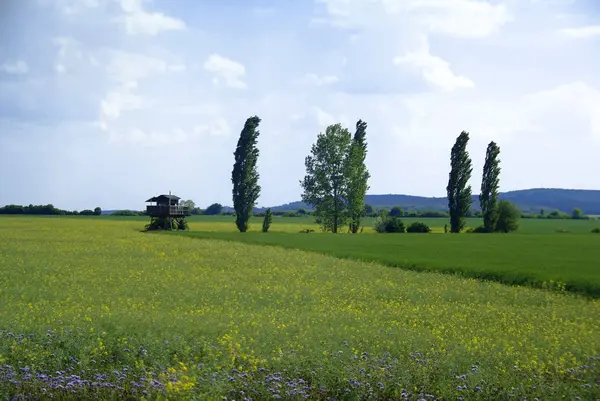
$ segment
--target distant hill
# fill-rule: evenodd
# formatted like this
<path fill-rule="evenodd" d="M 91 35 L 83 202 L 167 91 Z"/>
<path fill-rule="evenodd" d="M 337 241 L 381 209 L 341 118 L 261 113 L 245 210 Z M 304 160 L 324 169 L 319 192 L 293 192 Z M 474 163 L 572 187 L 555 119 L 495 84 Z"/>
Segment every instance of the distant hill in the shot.
<path fill-rule="evenodd" d="M 542 208 L 547 212 L 554 210 L 570 213 L 575 208 L 580 208 L 586 214 L 596 215 L 600 214 L 600 190 L 585 190 L 538 188 L 505 192 L 500 194 L 500 199 L 506 199 L 516 204 L 519 209 L 526 213 L 530 212 L 539 213 Z M 406 210 L 430 210 L 447 211 L 447 197 L 428 197 L 394 194 L 386 194 L 376 195 L 366 195 L 365 202 L 376 208 L 389 208 L 399 206 Z M 303 208 L 307 210 L 313 209 L 308 205 L 299 201 L 272 207 L 272 211 L 293 211 Z M 480 210 L 478 195 L 474 195 L 472 206 L 473 211 Z M 257 208 L 256 211 L 263 211 L 267 208 Z"/>

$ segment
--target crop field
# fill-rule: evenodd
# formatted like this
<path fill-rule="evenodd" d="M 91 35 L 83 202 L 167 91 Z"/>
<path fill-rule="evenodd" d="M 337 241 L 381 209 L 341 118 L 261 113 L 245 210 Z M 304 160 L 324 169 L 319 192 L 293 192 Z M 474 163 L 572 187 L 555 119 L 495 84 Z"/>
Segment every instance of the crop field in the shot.
<path fill-rule="evenodd" d="M 145 218 L 78 218 L 0 217 L 0 394 L 5 397 L 38 395 L 63 399 L 99 398 L 192 399 L 323 399 L 348 400 L 371 399 L 598 399 L 600 394 L 600 300 L 592 295 L 516 286 L 434 272 L 424 273 L 386 266 L 386 258 L 429 268 L 456 266 L 467 271 L 496 272 L 511 266 L 512 272 L 529 276 L 541 270 L 535 280 L 599 285 L 600 236 L 589 232 L 598 222 L 522 221 L 523 233 L 506 235 L 370 234 L 357 235 L 299 234 L 299 229 L 312 227 L 310 219 L 275 219 L 271 233 L 236 233 L 230 218 L 192 218 L 189 234 L 141 233 Z"/>
<path fill-rule="evenodd" d="M 594 218 L 590 220 L 582 220 L 522 219 L 520 223 L 519 234 L 573 234 L 582 233 L 589 234 L 592 229 L 600 226 L 600 220 Z M 234 217 L 221 215 L 215 216 L 192 216 L 188 219 L 191 230 L 212 231 L 232 231 Z M 288 217 L 274 216 L 271 231 L 296 233 L 303 229 L 314 229 L 316 233 L 320 229 L 314 222 L 314 217 L 309 216 L 301 217 Z M 448 218 L 411 218 L 401 217 L 402 221 L 407 225 L 416 221 L 424 222 L 431 227 L 434 233 L 444 233 L 444 225 L 448 223 Z M 134 221 L 147 222 L 149 218 L 142 216 L 128 217 L 107 215 L 107 216 L 80 216 L 76 218 L 82 218 L 123 221 Z M 254 216 L 250 221 L 251 226 L 250 231 L 260 231 L 262 219 Z M 373 233 L 373 218 L 366 218 L 364 222 L 364 233 Z M 467 218 L 467 227 L 475 228 L 483 223 L 481 218 Z M 58 218 L 50 216 L 41 218 Z"/>

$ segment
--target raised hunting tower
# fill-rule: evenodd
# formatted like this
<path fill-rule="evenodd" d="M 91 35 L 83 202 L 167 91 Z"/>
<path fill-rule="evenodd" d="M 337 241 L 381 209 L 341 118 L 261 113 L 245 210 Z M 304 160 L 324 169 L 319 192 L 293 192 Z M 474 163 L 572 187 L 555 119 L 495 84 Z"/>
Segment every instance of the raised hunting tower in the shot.
<path fill-rule="evenodd" d="M 192 215 L 188 207 L 179 204 L 180 198 L 169 193 L 169 195 L 161 195 L 150 198 L 145 202 L 150 203 L 146 209 L 146 213 L 150 218 L 150 224 L 146 227 L 149 229 L 165 229 L 170 230 L 174 228 L 179 229 L 185 229 L 187 225 L 185 220 L 186 216 Z"/>

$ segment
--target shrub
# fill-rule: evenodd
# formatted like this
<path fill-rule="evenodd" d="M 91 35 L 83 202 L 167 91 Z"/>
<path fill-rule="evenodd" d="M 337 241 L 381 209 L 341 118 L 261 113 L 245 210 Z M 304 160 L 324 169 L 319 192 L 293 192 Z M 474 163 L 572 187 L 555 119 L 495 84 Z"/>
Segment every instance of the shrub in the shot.
<path fill-rule="evenodd" d="M 392 216 L 378 216 L 374 221 L 374 228 L 376 232 L 381 233 L 405 233 L 405 228 L 404 224 L 398 217 Z"/>
<path fill-rule="evenodd" d="M 386 222 L 385 227 L 387 233 L 404 233 L 405 231 L 405 227 L 403 222 L 398 218 L 394 216 L 388 217 L 388 218 Z"/>
<path fill-rule="evenodd" d="M 424 223 L 420 222 L 413 222 L 407 227 L 406 232 L 409 233 L 427 233 L 431 232 L 431 228 Z"/>
<path fill-rule="evenodd" d="M 373 222 L 373 224 L 374 230 L 379 233 L 381 233 L 385 232 L 385 218 L 381 216 L 376 216 Z"/>
<path fill-rule="evenodd" d="M 595 228 L 591 230 L 591 233 L 595 233 L 600 234 L 600 228 Z"/>
<path fill-rule="evenodd" d="M 509 232 L 516 231 L 519 227 L 519 220 L 521 216 L 521 212 L 517 208 L 514 203 L 506 200 L 501 200 L 498 205 L 498 219 L 495 230 L 501 232 L 507 233 Z"/>
<path fill-rule="evenodd" d="M 473 233 L 489 233 L 490 231 L 485 228 L 486 227 L 482 225 L 477 227 L 472 230 Z"/>

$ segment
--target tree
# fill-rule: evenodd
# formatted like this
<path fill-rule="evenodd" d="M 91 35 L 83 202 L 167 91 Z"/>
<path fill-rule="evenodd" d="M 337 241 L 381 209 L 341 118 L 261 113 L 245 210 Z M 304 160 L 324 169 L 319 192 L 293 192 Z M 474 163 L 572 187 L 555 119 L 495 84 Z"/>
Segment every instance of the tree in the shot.
<path fill-rule="evenodd" d="M 498 158 L 501 149 L 493 141 L 488 144 L 483 172 L 481 187 L 481 191 L 479 198 L 481 208 L 483 216 L 484 228 L 486 232 L 494 232 L 498 219 L 498 204 L 499 182 L 499 176 L 501 169 L 499 165 L 500 160 Z"/>
<path fill-rule="evenodd" d="M 350 231 L 355 234 L 360 227 L 361 219 L 364 216 L 365 200 L 366 191 L 370 188 L 367 183 L 370 175 L 365 164 L 366 152 L 367 154 L 366 133 L 367 123 L 361 120 L 356 123 L 356 131 L 351 144 L 346 160 L 346 171 L 348 182 L 347 192 L 346 197 L 348 205 L 348 215 L 350 222 Z"/>
<path fill-rule="evenodd" d="M 221 204 L 217 203 L 214 203 L 212 204 L 206 208 L 203 214 L 208 215 L 217 215 L 222 213 L 223 206 Z"/>
<path fill-rule="evenodd" d="M 235 153 L 235 161 L 232 172 L 233 194 L 233 202 L 236 215 L 236 226 L 240 232 L 246 232 L 248 228 L 248 224 L 249 218 L 259 196 L 261 188 L 258 182 L 259 175 L 257 171 L 257 163 L 259 152 L 256 146 L 257 139 L 259 135 L 258 126 L 261 120 L 258 116 L 254 116 L 247 119 L 238 141 Z"/>
<path fill-rule="evenodd" d="M 404 214 L 404 212 L 402 208 L 398 206 L 395 206 L 390 210 L 389 215 L 389 216 L 398 217 L 402 217 Z"/>
<path fill-rule="evenodd" d="M 364 207 L 364 213 L 368 215 L 369 215 L 375 212 L 374 211 L 373 206 L 369 204 L 365 204 Z"/>
<path fill-rule="evenodd" d="M 507 233 L 518 230 L 519 225 L 519 220 L 521 216 L 521 212 L 512 202 L 505 200 L 501 200 L 498 205 L 498 220 L 496 226 L 496 231 Z"/>
<path fill-rule="evenodd" d="M 272 209 L 268 208 L 265 213 L 265 214 L 262 227 L 262 232 L 268 232 L 269 229 L 272 222 L 272 215 L 271 210 Z"/>
<path fill-rule="evenodd" d="M 102 209 L 100 207 L 96 207 L 94 210 L 94 215 L 101 215 L 102 213 Z"/>
<path fill-rule="evenodd" d="M 350 147 L 352 138 L 348 130 L 344 128 L 339 124 L 334 124 L 327 127 L 325 132 L 318 135 L 316 143 L 312 145 L 310 155 L 305 158 L 306 176 L 299 182 L 303 189 L 302 201 L 315 207 L 315 214 L 317 218 L 317 222 L 321 225 L 323 230 L 337 233 L 339 228 L 344 224 L 348 209 L 345 200 L 348 188 L 347 171 L 347 165 L 345 159 Z"/>
<path fill-rule="evenodd" d="M 585 217 L 581 209 L 579 208 L 575 208 L 572 212 L 571 218 L 574 219 L 584 219 Z"/>
<path fill-rule="evenodd" d="M 471 206 L 471 188 L 468 184 L 472 171 L 471 159 L 466 148 L 469 140 L 469 132 L 462 131 L 451 150 L 451 170 L 449 174 L 449 179 L 447 187 L 447 191 L 450 219 L 450 232 L 454 233 L 458 233 L 465 227 L 466 223 L 465 217 Z"/>
<path fill-rule="evenodd" d="M 188 200 L 182 201 L 184 200 L 180 201 L 180 202 L 182 206 L 187 207 L 190 212 L 191 213 L 195 208 L 195 202 L 192 200 Z"/>

